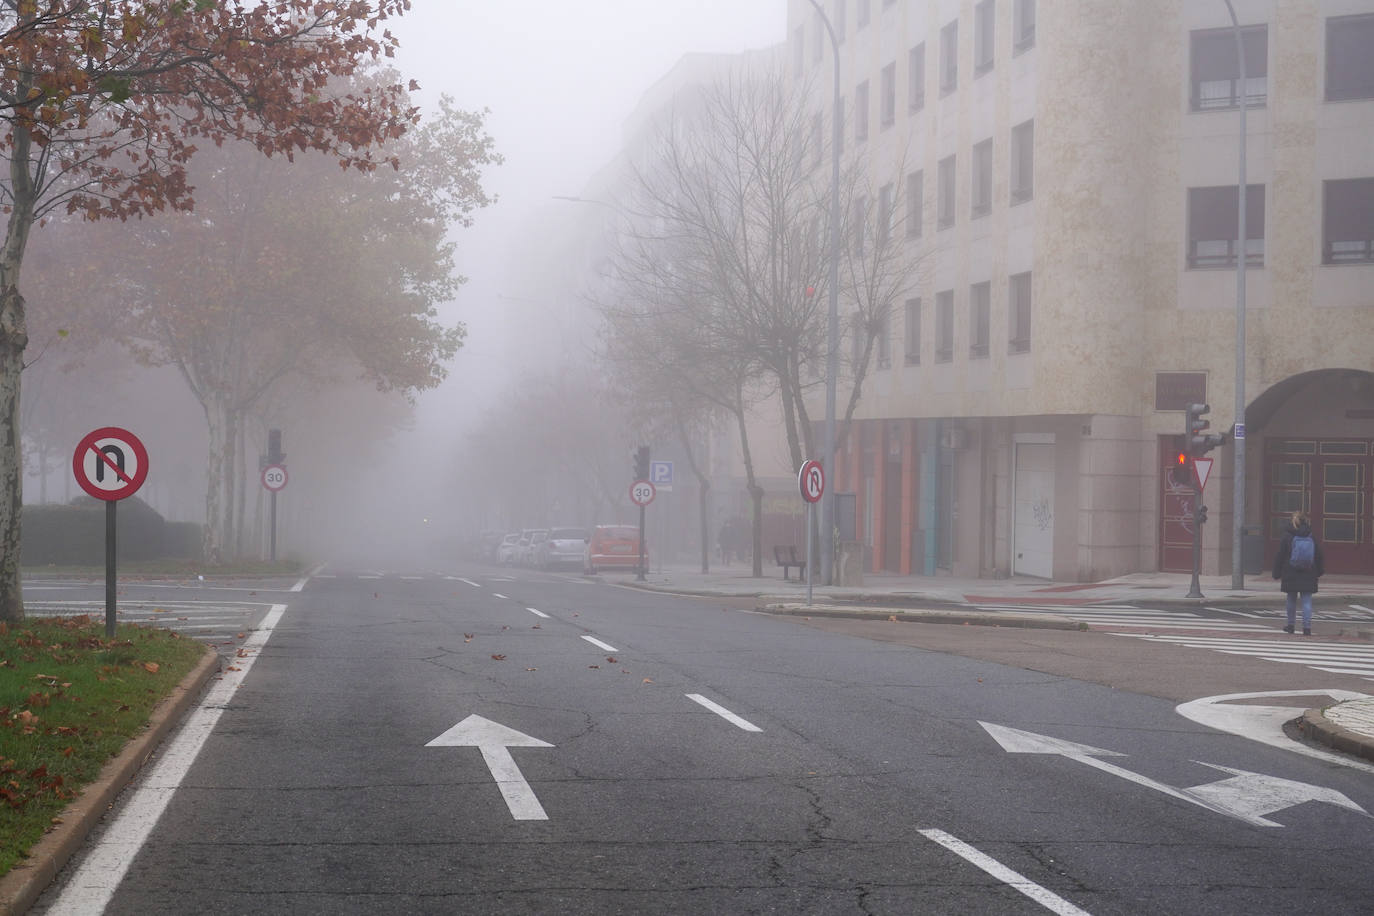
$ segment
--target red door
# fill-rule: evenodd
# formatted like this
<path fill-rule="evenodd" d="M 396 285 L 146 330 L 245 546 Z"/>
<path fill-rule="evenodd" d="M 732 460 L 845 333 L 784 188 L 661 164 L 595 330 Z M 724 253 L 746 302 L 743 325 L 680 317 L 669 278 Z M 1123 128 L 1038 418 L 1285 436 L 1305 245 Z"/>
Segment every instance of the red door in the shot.
<path fill-rule="evenodd" d="M 1323 550 L 1326 572 L 1374 576 L 1374 444 L 1367 440 L 1285 440 L 1270 440 L 1266 454 L 1265 489 L 1267 496 L 1267 562 L 1271 560 L 1291 512 L 1299 508 L 1306 509 Z"/>
<path fill-rule="evenodd" d="M 1159 571 L 1192 573 L 1193 526 L 1192 519 L 1194 492 L 1191 486 L 1176 485 L 1170 479 L 1170 472 L 1174 466 L 1180 437 L 1160 436 L 1158 462 L 1161 494 Z"/>

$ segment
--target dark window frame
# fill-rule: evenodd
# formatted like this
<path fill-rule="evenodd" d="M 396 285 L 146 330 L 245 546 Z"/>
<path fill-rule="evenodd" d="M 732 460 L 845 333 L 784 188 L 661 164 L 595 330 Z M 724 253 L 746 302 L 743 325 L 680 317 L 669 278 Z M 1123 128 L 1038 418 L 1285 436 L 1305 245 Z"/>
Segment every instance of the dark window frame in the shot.
<path fill-rule="evenodd" d="M 1013 31 L 1013 56 L 1017 55 L 1033 47 L 1035 43 L 1035 25 L 1036 11 L 1035 0 L 1014 0 Z"/>
<path fill-rule="evenodd" d="M 1013 206 L 1034 199 L 1034 119 L 1030 119 L 1012 127 L 1009 162 L 1009 203 Z"/>
<path fill-rule="evenodd" d="M 995 0 L 979 0 L 974 9 L 974 75 L 975 79 L 991 71 L 995 63 L 995 25 L 996 13 Z"/>
<path fill-rule="evenodd" d="M 1348 101 L 1374 98 L 1374 12 L 1346 16 L 1330 17 L 1326 20 L 1325 38 L 1325 78 L 1324 97 L 1326 101 Z M 1350 74 L 1337 74 L 1337 67 L 1351 67 L 1349 57 L 1354 57 L 1354 63 L 1363 65 L 1354 75 L 1354 80 L 1349 79 Z M 1363 36 L 1365 44 L 1359 44 Z"/>
<path fill-rule="evenodd" d="M 1222 269 L 1235 267 L 1239 245 L 1237 226 L 1238 204 L 1235 185 L 1187 188 L 1187 265 L 1189 269 Z M 1264 267 L 1265 209 L 1265 184 L 1249 184 L 1247 188 L 1246 266 L 1258 268 Z"/>
<path fill-rule="evenodd" d="M 993 168 L 994 151 L 992 138 L 990 137 L 974 145 L 971 160 L 971 183 L 970 206 L 971 218 L 976 219 L 990 215 L 992 208 Z"/>
<path fill-rule="evenodd" d="M 956 91 L 958 87 L 958 20 L 956 19 L 941 28 L 940 35 L 940 96 L 944 97 Z"/>
<path fill-rule="evenodd" d="M 1236 58 L 1234 29 L 1227 28 L 1196 30 L 1190 33 L 1189 52 L 1190 107 L 1193 112 L 1236 110 L 1240 104 L 1239 67 Z M 1246 77 L 1245 97 L 1248 108 L 1262 108 L 1267 104 L 1268 50 L 1267 24 L 1241 26 L 1242 41 L 1245 47 Z M 1204 91 L 1204 87 L 1217 87 L 1209 92 Z M 1225 93 L 1218 93 L 1219 87 L 1224 87 Z"/>
<path fill-rule="evenodd" d="M 954 331 L 953 324 L 954 290 L 937 291 L 936 298 L 936 321 L 935 363 L 952 363 L 954 352 Z"/>
<path fill-rule="evenodd" d="M 1031 348 L 1031 320 L 1033 304 L 1032 291 L 1032 272 L 1028 271 L 1009 276 L 1008 292 L 1009 354 L 1021 354 L 1029 352 Z"/>
<path fill-rule="evenodd" d="M 920 364 L 922 298 L 918 296 L 906 299 L 904 305 L 904 363 L 909 366 Z"/>
<path fill-rule="evenodd" d="M 1374 176 L 1350 179 L 1323 180 L 1322 249 L 1322 264 L 1327 265 L 1368 264 L 1374 263 Z"/>
<path fill-rule="evenodd" d="M 908 50 L 908 113 L 913 114 L 924 109 L 926 89 L 925 70 L 925 41 Z"/>
<path fill-rule="evenodd" d="M 990 357 L 991 341 L 991 281 L 983 281 L 969 285 L 969 340 L 970 359 L 984 359 Z"/>
<path fill-rule="evenodd" d="M 937 175 L 937 231 L 952 228 L 956 223 L 957 177 L 957 162 L 954 154 L 939 160 Z"/>

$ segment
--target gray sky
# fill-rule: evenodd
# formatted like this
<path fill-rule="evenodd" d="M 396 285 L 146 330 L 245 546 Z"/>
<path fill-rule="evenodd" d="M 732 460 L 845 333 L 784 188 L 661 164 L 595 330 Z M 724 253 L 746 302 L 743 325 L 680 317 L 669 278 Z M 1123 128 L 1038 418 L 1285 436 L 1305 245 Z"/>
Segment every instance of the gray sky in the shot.
<path fill-rule="evenodd" d="M 499 320 L 492 315 L 507 287 L 507 267 L 515 258 L 539 256 L 521 247 L 522 228 L 556 195 L 578 195 L 592 175 L 615 156 L 620 147 L 622 124 L 642 95 L 685 54 L 693 52 L 737 52 L 779 43 L 785 35 L 786 0 L 479 0 L 414 0 L 412 10 L 391 28 L 403 44 L 395 63 L 405 76 L 420 81 L 419 105 L 431 107 L 442 93 L 451 95 L 462 109 L 489 108 L 488 129 L 506 162 L 489 172 L 485 186 L 501 197 L 497 205 L 477 213 L 475 227 L 456 233 L 460 269 L 469 279 L 454 307 L 443 315 L 467 323 L 470 335 L 444 385 L 420 398 L 417 428 L 390 452 L 407 467 L 384 469 L 387 481 L 414 481 L 418 503 L 425 481 L 437 483 L 456 472 L 445 457 L 453 452 L 454 441 L 508 381 Z"/>

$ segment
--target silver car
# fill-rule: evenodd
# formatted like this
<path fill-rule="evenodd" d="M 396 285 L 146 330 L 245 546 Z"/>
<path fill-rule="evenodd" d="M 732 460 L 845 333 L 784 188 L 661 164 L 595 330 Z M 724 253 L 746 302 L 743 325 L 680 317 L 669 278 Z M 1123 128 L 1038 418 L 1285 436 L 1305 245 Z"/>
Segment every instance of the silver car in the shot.
<path fill-rule="evenodd" d="M 535 565 L 541 568 L 566 565 L 580 567 L 583 563 L 584 555 L 589 537 L 589 530 L 581 528 L 552 528 L 546 539 L 537 546 Z"/>

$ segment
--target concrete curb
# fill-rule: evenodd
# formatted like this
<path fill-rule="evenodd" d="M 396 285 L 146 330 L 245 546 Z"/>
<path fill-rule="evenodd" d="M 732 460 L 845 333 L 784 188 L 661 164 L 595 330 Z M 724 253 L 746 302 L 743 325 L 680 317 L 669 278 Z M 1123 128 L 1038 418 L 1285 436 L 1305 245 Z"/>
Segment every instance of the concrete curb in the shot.
<path fill-rule="evenodd" d="M 197 702 L 206 683 L 220 668 L 220 658 L 217 652 L 207 646 L 203 657 L 194 669 L 153 709 L 145 729 L 129 741 L 121 752 L 104 766 L 98 776 L 62 812 L 61 821 L 35 844 L 28 856 L 0 879 L 0 916 L 25 913 L 47 888 L 105 814 L 116 797 L 131 781 L 169 732 L 179 725 L 189 708 Z"/>
<path fill-rule="evenodd" d="M 790 616 L 859 619 L 900 622 L 985 626 L 1030 629 L 1047 629 L 1080 631 L 1090 629 L 1087 625 L 1069 618 L 1051 615 L 1007 614 L 973 611 L 969 612 L 928 609 L 864 608 L 789 604 L 761 605 L 758 610 L 769 613 Z"/>
<path fill-rule="evenodd" d="M 1308 709 L 1297 722 L 1297 727 L 1304 737 L 1347 754 L 1369 760 L 1374 761 L 1374 737 L 1363 735 L 1332 722 L 1324 715 L 1324 709 Z"/>

